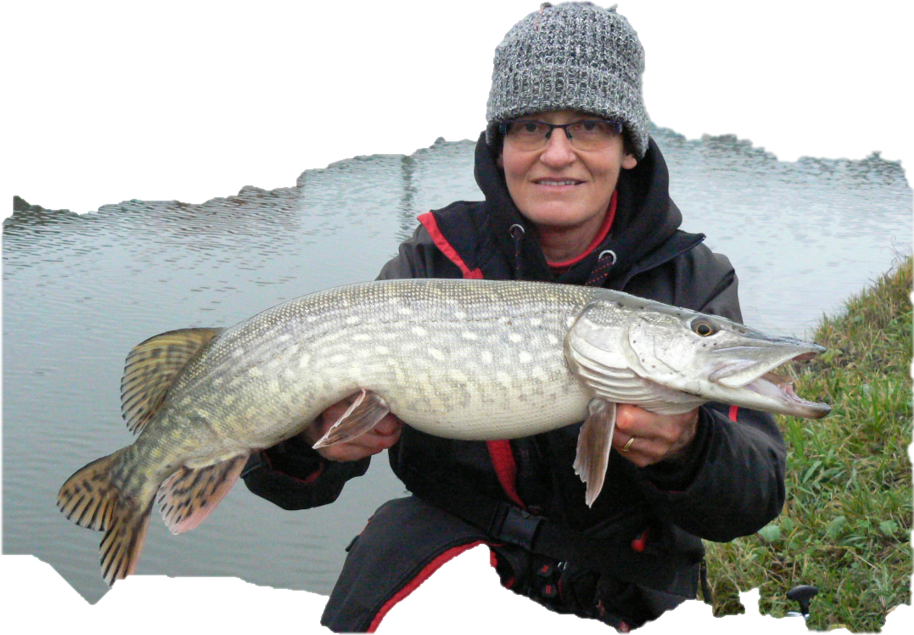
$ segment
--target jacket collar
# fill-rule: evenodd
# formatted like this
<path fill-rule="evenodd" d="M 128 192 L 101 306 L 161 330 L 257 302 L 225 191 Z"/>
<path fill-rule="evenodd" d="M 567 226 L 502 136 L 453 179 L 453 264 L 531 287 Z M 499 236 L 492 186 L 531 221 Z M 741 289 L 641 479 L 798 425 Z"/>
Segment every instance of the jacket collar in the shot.
<path fill-rule="evenodd" d="M 509 194 L 503 172 L 496 164 L 496 158 L 482 133 L 476 147 L 474 172 L 477 183 L 485 196 L 485 203 L 496 240 L 506 257 L 513 261 L 518 244 L 512 234 L 512 227 L 519 225 L 524 230 L 520 255 L 525 278 L 583 285 L 596 265 L 598 254 L 611 249 L 616 258 L 607 286 L 614 286 L 612 279 L 627 279 L 625 272 L 644 259 L 652 261 L 663 260 L 662 248 L 676 233 L 682 221 L 681 213 L 669 197 L 669 175 L 663 156 L 654 141 L 650 138 L 647 152 L 634 169 L 621 171 L 617 187 L 619 197 L 613 226 L 606 238 L 590 255 L 559 276 L 552 272 L 536 239 L 536 227 L 520 214 Z"/>

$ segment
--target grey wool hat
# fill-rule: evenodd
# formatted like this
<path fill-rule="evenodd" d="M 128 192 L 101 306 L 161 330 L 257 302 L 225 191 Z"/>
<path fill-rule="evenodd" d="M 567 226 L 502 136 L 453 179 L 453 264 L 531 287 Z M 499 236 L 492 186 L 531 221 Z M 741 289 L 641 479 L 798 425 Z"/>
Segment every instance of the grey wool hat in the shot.
<path fill-rule="evenodd" d="M 605 9 L 588 2 L 555 4 L 544 3 L 539 10 L 526 16 L 510 30 L 495 51 L 491 89 L 487 104 L 487 141 L 491 146 L 495 142 L 499 124 L 522 115 L 552 110 L 578 110 L 623 123 L 636 158 L 642 159 L 648 147 L 648 116 L 643 103 L 642 78 L 644 67 L 644 51 L 636 33 L 625 18 L 616 12 L 615 7 Z"/>

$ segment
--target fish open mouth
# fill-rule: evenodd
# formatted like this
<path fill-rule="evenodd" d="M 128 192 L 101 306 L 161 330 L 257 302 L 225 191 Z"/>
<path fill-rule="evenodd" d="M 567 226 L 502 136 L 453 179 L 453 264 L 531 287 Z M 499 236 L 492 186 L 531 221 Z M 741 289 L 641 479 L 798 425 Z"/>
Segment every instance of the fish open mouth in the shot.
<path fill-rule="evenodd" d="M 798 396 L 794 391 L 792 379 L 784 375 L 770 371 L 745 385 L 744 388 L 748 389 L 765 396 L 779 400 L 790 405 L 792 410 L 796 410 L 799 416 L 811 418 L 821 418 L 829 414 L 832 409 L 827 404 L 809 401 Z M 815 357 L 815 353 L 806 353 L 792 358 L 797 361 L 807 361 Z"/>

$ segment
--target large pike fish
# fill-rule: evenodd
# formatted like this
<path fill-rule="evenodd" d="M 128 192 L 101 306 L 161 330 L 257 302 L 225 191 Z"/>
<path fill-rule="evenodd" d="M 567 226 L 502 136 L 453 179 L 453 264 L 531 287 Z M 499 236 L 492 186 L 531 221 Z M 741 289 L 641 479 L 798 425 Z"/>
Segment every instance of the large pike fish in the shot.
<path fill-rule="evenodd" d="M 358 398 L 315 447 L 354 439 L 390 412 L 417 429 L 446 438 L 482 440 L 525 437 L 583 421 L 573 468 L 587 485 L 586 502 L 591 505 L 601 489 L 610 451 L 617 403 L 632 403 L 659 413 L 687 412 L 708 400 L 802 417 L 825 417 L 830 407 L 798 398 L 788 382 L 769 372 L 789 359 L 810 357 L 825 349 L 796 339 L 771 337 L 731 321 L 603 289 L 532 282 L 425 280 L 376 281 L 323 291 L 286 302 L 228 329 L 190 329 L 163 333 L 136 346 L 128 355 L 122 385 L 122 411 L 130 431 L 140 434 L 133 444 L 81 468 L 61 487 L 56 504 L 79 525 L 106 532 L 100 544 L 103 577 L 110 584 L 136 570 L 154 500 L 160 503 L 166 525 L 176 534 L 198 526 L 233 486 L 252 451 L 269 447 L 300 433 L 328 406 L 355 394 Z"/>

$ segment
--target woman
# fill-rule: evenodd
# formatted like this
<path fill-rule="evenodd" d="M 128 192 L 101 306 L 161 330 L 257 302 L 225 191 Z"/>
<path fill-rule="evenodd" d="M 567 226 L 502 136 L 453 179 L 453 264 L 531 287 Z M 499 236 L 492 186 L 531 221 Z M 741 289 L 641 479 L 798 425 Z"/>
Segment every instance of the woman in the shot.
<path fill-rule="evenodd" d="M 403 425 L 391 414 L 361 438 L 317 451 L 309 447 L 344 413 L 347 402 L 329 408 L 304 434 L 256 456 L 244 474 L 248 488 L 284 507 L 298 509 L 333 502 L 348 479 L 366 472 L 370 456 L 388 448 L 392 468 L 413 495 L 382 505 L 353 546 L 321 621 L 335 631 L 371 631 L 390 608 L 448 558 L 475 544 L 488 543 L 502 584 L 553 609 L 599 619 L 626 631 L 697 595 L 703 551 L 700 538 L 723 541 L 754 532 L 776 517 L 784 502 L 785 447 L 771 416 L 712 403 L 681 415 L 658 415 L 631 405 L 620 405 L 605 488 L 591 509 L 584 504 L 583 486 L 572 470 L 578 426 L 511 441 L 472 442 L 435 438 Z M 669 197 L 667 167 L 650 136 L 641 91 L 643 51 L 635 32 L 620 14 L 584 2 L 542 7 L 516 24 L 496 50 L 486 129 L 476 146 L 475 171 L 484 202 L 460 202 L 420 216 L 421 225 L 382 271 L 379 278 L 419 277 L 517 279 L 602 286 L 740 321 L 735 274 L 727 259 L 702 246 L 703 236 L 680 232 L 681 213 Z"/>

